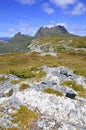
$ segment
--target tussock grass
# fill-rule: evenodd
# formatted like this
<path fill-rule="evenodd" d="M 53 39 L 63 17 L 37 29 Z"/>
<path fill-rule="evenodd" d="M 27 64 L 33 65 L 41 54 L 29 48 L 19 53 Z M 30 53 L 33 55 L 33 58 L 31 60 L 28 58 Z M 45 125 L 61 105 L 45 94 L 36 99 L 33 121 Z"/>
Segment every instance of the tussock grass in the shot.
<path fill-rule="evenodd" d="M 22 128 L 22 129 L 27 130 L 27 129 L 29 125 L 33 120 L 38 118 L 39 116 L 39 114 L 35 112 L 30 110 L 25 106 L 20 106 L 20 107 L 17 111 L 17 112 L 13 114 L 13 119 L 14 117 L 13 121 L 14 123 L 18 123 Z"/>
<path fill-rule="evenodd" d="M 54 94 L 57 96 L 63 96 L 63 94 L 59 91 L 55 90 L 51 88 L 46 88 L 44 91 L 45 93 Z"/>
<path fill-rule="evenodd" d="M 72 81 L 65 81 L 60 85 L 65 85 L 73 89 L 77 92 L 78 92 L 78 96 L 80 96 L 86 98 L 86 89 L 81 85 L 76 84 L 76 82 Z"/>

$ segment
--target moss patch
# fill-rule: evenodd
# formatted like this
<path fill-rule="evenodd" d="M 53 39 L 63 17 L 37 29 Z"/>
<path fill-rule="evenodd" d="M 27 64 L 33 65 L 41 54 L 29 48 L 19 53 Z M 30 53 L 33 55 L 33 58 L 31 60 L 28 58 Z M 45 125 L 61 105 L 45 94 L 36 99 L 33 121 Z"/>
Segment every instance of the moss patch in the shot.
<path fill-rule="evenodd" d="M 29 125 L 33 120 L 38 118 L 39 116 L 39 114 L 30 110 L 25 106 L 20 106 L 20 107 L 16 113 L 14 114 L 13 115 L 14 120 L 12 121 L 15 123 L 19 123 L 20 126 L 25 130 L 27 129 Z"/>
<path fill-rule="evenodd" d="M 51 88 L 47 88 L 43 91 L 50 94 L 56 94 L 56 96 L 63 96 L 63 94 L 59 91 L 55 90 Z"/>

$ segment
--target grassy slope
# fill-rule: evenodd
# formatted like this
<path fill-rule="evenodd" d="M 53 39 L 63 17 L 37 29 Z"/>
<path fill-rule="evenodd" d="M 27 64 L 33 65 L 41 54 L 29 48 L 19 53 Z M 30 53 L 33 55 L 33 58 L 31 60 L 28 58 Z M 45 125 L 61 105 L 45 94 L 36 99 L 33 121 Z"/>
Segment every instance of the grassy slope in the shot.
<path fill-rule="evenodd" d="M 10 54 L 0 55 L 0 73 L 8 73 L 11 71 L 9 70 L 14 70 L 20 72 L 21 72 L 28 69 L 32 67 L 36 67 L 34 68 L 40 67 L 44 65 L 47 65 L 52 67 L 53 66 L 65 66 L 69 68 L 74 70 L 77 73 L 81 75 L 82 75 L 86 76 L 86 51 L 68 51 L 64 50 L 64 51 L 59 52 L 57 56 L 58 57 L 53 57 L 49 55 L 43 56 L 38 55 L 40 54 L 34 53 L 29 54 L 27 53 L 18 53 Z"/>
<path fill-rule="evenodd" d="M 43 45 L 47 46 L 46 43 L 48 43 L 48 46 L 50 47 L 53 46 L 51 47 L 56 47 L 60 46 L 64 44 L 66 45 L 67 43 L 67 46 L 77 48 L 86 48 L 86 37 L 51 37 L 53 38 L 49 37 L 44 37 L 46 38 L 37 38 L 34 43 L 35 46 L 37 43 L 37 47 L 39 45 Z"/>
<path fill-rule="evenodd" d="M 73 39 L 73 40 L 70 44 L 70 46 L 72 46 L 76 48 L 86 48 L 86 37 L 77 37 L 79 38 L 76 37 L 74 38 Z"/>
<path fill-rule="evenodd" d="M 57 57 L 53 57 L 49 55 L 43 56 L 38 55 L 40 54 L 34 53 L 16 53 L 10 54 L 0 55 L 0 73 L 9 73 L 11 69 L 12 70 L 18 72 L 26 71 L 34 67 L 35 69 L 44 65 L 53 66 L 64 66 L 69 68 L 73 70 L 74 70 L 75 73 L 78 74 L 86 76 L 86 51 L 83 51 L 65 50 L 64 45 L 68 44 L 66 45 L 71 46 L 69 45 L 75 46 L 77 44 L 77 46 L 83 45 L 81 46 L 84 47 L 85 43 L 85 41 L 86 37 L 76 37 L 78 38 L 70 37 L 57 38 L 53 37 L 55 38 L 39 38 L 35 40 L 34 45 L 37 46 L 43 45 L 42 47 L 48 48 L 53 47 L 56 53 L 57 53 Z M 35 71 L 35 73 L 39 70 L 35 70 L 33 73 L 33 70 L 29 70 L 30 73 L 30 71 L 32 72 L 31 75 L 33 74 L 33 76 Z M 38 76 L 40 77 L 42 75 L 40 74 L 45 75 L 42 71 Z M 81 42 L 82 40 L 83 42 L 83 43 Z M 77 43 L 76 42 L 77 40 Z"/>

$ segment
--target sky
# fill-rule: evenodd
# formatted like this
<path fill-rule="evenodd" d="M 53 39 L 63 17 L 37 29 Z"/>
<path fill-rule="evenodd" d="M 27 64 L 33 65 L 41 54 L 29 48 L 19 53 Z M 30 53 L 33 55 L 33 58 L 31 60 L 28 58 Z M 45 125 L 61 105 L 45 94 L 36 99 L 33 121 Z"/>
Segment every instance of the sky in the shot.
<path fill-rule="evenodd" d="M 74 34 L 77 34 L 82 36 L 86 36 L 86 0 L 0 0 L 0 37 L 13 37 L 17 32 L 21 32 L 21 33 L 26 35 L 30 35 L 34 36 L 38 29 L 42 26 L 47 27 L 51 27 L 59 25 L 65 26 L 68 31 Z"/>

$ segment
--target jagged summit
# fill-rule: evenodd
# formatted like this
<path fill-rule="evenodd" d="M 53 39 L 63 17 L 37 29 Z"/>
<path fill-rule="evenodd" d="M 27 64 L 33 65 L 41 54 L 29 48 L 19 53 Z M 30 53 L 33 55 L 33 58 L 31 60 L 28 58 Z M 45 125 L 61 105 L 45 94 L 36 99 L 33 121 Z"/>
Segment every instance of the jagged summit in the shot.
<path fill-rule="evenodd" d="M 20 32 L 19 32 L 15 34 L 13 38 L 14 39 L 19 39 L 25 36 L 25 35 Z"/>
<path fill-rule="evenodd" d="M 46 27 L 40 27 L 35 36 L 36 37 L 42 37 L 55 36 L 55 37 L 60 36 L 67 36 L 71 35 L 64 26 L 58 25 L 59 26 L 50 27 L 52 28 Z"/>

